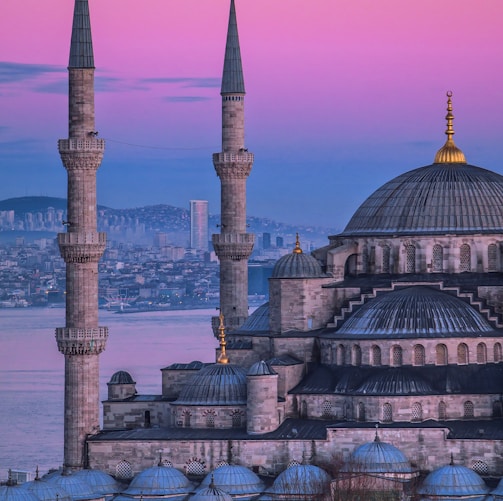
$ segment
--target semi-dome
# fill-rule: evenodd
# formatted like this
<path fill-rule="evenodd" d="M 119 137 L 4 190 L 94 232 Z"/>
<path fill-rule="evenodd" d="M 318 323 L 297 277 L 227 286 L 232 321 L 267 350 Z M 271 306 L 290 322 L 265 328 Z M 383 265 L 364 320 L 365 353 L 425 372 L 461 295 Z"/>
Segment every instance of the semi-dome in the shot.
<path fill-rule="evenodd" d="M 424 500 L 433 499 L 438 500 L 447 499 L 445 500 L 458 499 L 469 499 L 472 501 L 484 501 L 488 492 L 488 488 L 480 476 L 472 470 L 466 467 L 459 465 L 450 464 L 439 468 L 430 473 L 419 488 L 418 492 Z"/>
<path fill-rule="evenodd" d="M 352 454 L 349 461 L 343 466 L 342 471 L 347 472 L 376 473 L 412 473 L 413 470 L 405 455 L 396 447 L 388 443 L 383 442 L 376 436 L 375 441 L 360 445 Z"/>
<path fill-rule="evenodd" d="M 175 403 L 189 405 L 245 405 L 247 400 L 246 375 L 246 370 L 236 365 L 216 363 L 204 367 L 196 374 L 192 377 L 182 389 L 179 397 Z"/>
<path fill-rule="evenodd" d="M 201 483 L 200 488 L 208 487 L 212 483 L 217 487 L 231 495 L 234 499 L 247 500 L 255 499 L 264 489 L 264 484 L 256 474 L 246 467 L 238 465 L 231 465 L 225 464 L 218 467 L 211 473 L 206 476 Z"/>
<path fill-rule="evenodd" d="M 291 496 L 295 499 L 303 499 L 307 498 L 312 499 L 313 496 L 320 496 L 327 492 L 331 479 L 327 472 L 321 468 L 313 465 L 293 464 L 280 474 L 275 480 L 272 486 L 266 491 L 266 495 L 268 494 L 281 496 L 284 500 L 292 498 L 283 498 L 283 496 Z"/>
<path fill-rule="evenodd" d="M 343 236 L 376 235 L 450 234 L 483 233 L 501 233 L 503 229 L 503 176 L 491 171 L 471 165 L 459 163 L 437 163 L 410 171 L 399 176 L 386 183 L 369 196 L 357 210 L 342 233 Z"/>
<path fill-rule="evenodd" d="M 120 384 L 135 384 L 135 382 L 132 377 L 128 372 L 124 371 L 116 371 L 112 376 L 108 384 L 113 384 L 111 385 Z"/>
<path fill-rule="evenodd" d="M 405 368 L 399 367 L 390 367 L 371 376 L 367 379 L 356 389 L 356 393 L 368 395 L 422 395 L 434 393 L 433 389 L 429 383 L 418 375 L 412 373 Z"/>
<path fill-rule="evenodd" d="M 146 496 L 144 497 L 174 495 L 178 494 L 183 495 L 187 495 L 192 489 L 192 484 L 183 473 L 172 467 L 162 466 L 158 465 L 147 469 L 141 472 L 134 477 L 124 494 L 128 496 Z"/>
<path fill-rule="evenodd" d="M 300 246 L 298 234 L 296 240 L 296 245 L 292 253 L 282 256 L 276 263 L 272 272 L 271 278 L 279 278 L 283 279 L 290 278 L 318 278 L 323 276 L 322 270 L 320 264 L 312 255 L 304 254 Z"/>
<path fill-rule="evenodd" d="M 383 335 L 387 337 L 402 337 L 407 336 L 430 337 L 444 337 L 464 335 L 476 335 L 489 332 L 493 330 L 487 320 L 471 306 L 459 298 L 427 286 L 414 286 L 399 289 L 388 293 L 384 293 L 369 301 L 351 315 L 337 331 L 341 335 Z"/>
<path fill-rule="evenodd" d="M 247 376 L 258 376 L 273 375 L 277 375 L 277 373 L 270 367 L 268 363 L 262 360 L 255 363 L 251 366 L 247 373 Z"/>

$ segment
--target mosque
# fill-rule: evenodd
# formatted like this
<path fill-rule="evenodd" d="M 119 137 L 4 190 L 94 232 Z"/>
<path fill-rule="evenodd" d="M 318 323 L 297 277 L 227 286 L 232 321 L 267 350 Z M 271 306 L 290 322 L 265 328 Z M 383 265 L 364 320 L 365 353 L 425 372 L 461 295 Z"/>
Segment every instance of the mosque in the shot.
<path fill-rule="evenodd" d="M 25 490 L 36 496 L 42 482 L 70 493 L 69 499 L 116 499 L 231 500 L 353 499 L 349 493 L 368 493 L 355 499 L 467 499 L 476 500 L 503 499 L 503 435 L 503 176 L 469 164 L 454 140 L 452 92 L 447 94 L 446 141 L 434 156 L 432 164 L 411 170 L 382 185 L 362 203 L 340 235 L 328 236 L 328 245 L 306 254 L 298 237 L 293 251 L 277 261 L 269 282 L 270 300 L 248 316 L 247 291 L 247 266 L 255 238 L 246 231 L 246 181 L 255 159 L 244 143 L 244 85 L 234 0 L 231 4 L 222 83 L 222 152 L 212 156 L 221 185 L 221 225 L 212 242 L 220 262 L 221 311 L 211 322 L 220 344 L 215 363 L 185 361 L 162 368 L 162 395 L 139 395 L 127 368 L 110 376 L 100 429 L 98 359 L 106 344 L 108 329 L 97 324 L 97 263 L 105 247 L 106 236 L 96 231 L 96 172 L 104 152 L 104 141 L 94 135 L 94 62 L 87 0 L 75 0 L 69 71 L 69 139 L 60 140 L 59 148 L 68 176 L 68 226 L 58 239 L 67 267 L 67 326 L 56 329 L 57 346 L 65 358 L 65 448 L 63 472 L 26 484 Z M 0 500 L 5 499 L 14 486 L 0 486 Z M 73 485 L 85 479 L 92 495 Z"/>

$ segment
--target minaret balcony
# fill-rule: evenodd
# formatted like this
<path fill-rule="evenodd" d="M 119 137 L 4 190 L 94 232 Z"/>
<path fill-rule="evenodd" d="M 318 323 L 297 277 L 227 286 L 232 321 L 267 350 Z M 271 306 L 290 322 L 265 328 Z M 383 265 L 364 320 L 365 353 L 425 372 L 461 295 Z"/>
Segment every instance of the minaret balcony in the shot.
<path fill-rule="evenodd" d="M 238 153 L 219 153 L 213 154 L 213 163 L 218 176 L 222 179 L 246 179 L 250 174 L 254 159 L 254 155 L 252 153 L 244 152 Z"/>
<path fill-rule="evenodd" d="M 77 355 L 98 354 L 104 351 L 108 337 L 108 327 L 99 326 L 95 328 L 74 328 L 64 327 L 56 329 L 56 338 L 59 351 L 66 355 Z"/>
<path fill-rule="evenodd" d="M 218 258 L 230 259 L 236 261 L 248 259 L 252 252 L 254 244 L 254 234 L 246 233 L 223 233 L 212 235 L 212 243 Z"/>
<path fill-rule="evenodd" d="M 105 139 L 87 138 L 85 139 L 60 139 L 58 142 L 58 148 L 60 152 L 83 151 L 95 152 L 99 152 L 103 153 L 105 148 Z"/>
<path fill-rule="evenodd" d="M 213 153 L 213 162 L 216 163 L 245 163 L 245 164 L 254 162 L 254 154 L 245 151 L 237 153 Z"/>
<path fill-rule="evenodd" d="M 61 255 L 66 263 L 95 263 L 99 261 L 106 247 L 106 234 L 94 232 L 69 232 L 58 234 L 58 242 Z"/>

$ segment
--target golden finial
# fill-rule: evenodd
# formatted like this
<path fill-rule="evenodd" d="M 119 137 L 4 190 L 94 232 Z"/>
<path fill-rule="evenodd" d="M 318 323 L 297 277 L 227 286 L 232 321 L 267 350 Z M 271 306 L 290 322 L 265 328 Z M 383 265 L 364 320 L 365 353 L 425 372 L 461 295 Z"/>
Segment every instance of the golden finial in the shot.
<path fill-rule="evenodd" d="M 227 344 L 225 338 L 225 333 L 224 316 L 221 311 L 219 317 L 220 322 L 219 327 L 219 331 L 220 353 L 217 362 L 221 364 L 229 364 L 229 359 L 226 353 L 226 346 Z"/>
<path fill-rule="evenodd" d="M 296 235 L 296 240 L 295 247 L 293 251 L 293 253 L 297 254 L 301 254 L 303 252 L 300 246 L 299 234 L 297 232 Z"/>
<path fill-rule="evenodd" d="M 454 116 L 452 112 L 452 91 L 448 91 L 446 94 L 448 99 L 447 102 L 447 113 L 446 117 L 447 123 L 447 128 L 445 132 L 447 139 L 443 147 L 439 149 L 435 156 L 434 163 L 467 163 L 466 159 L 462 151 L 454 144 L 453 136 L 455 133 L 453 127 L 453 122 Z"/>

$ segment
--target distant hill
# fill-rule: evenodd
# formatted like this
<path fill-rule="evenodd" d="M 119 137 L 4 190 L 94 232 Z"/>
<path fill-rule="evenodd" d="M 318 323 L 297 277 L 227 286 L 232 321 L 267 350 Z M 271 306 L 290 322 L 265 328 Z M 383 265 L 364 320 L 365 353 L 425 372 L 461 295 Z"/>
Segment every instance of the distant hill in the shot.
<path fill-rule="evenodd" d="M 47 210 L 48 207 L 52 207 L 55 209 L 59 209 L 66 210 L 67 204 L 66 199 L 53 197 L 39 196 L 32 197 L 22 197 L 12 198 L 0 201 L 0 211 L 14 210 L 18 215 L 23 215 L 28 212 L 39 212 Z"/>

